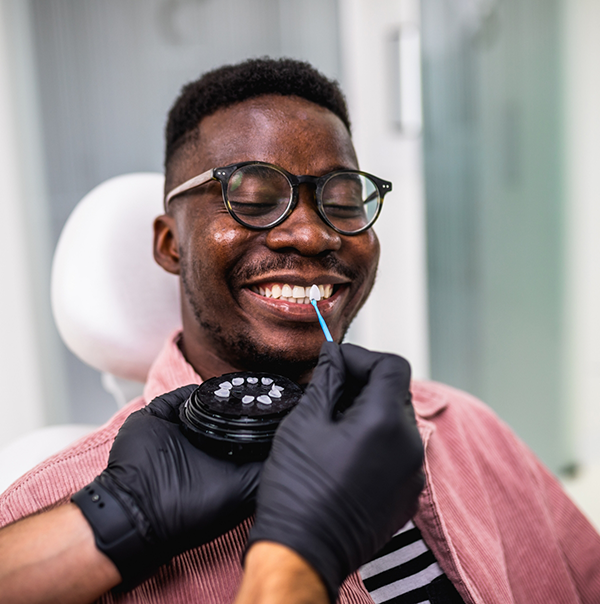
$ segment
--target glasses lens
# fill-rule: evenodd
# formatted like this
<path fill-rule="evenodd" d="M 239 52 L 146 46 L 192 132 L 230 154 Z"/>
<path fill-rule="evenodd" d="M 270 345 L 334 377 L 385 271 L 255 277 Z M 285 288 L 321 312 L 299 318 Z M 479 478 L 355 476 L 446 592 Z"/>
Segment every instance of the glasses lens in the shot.
<path fill-rule="evenodd" d="M 236 170 L 230 177 L 227 189 L 227 200 L 232 211 L 240 221 L 249 226 L 266 227 L 280 218 L 285 212 L 291 202 L 292 196 L 292 189 L 285 175 L 277 170 L 268 166 L 260 165 L 247 165 Z"/>
<path fill-rule="evenodd" d="M 369 178 L 359 173 L 339 173 L 330 178 L 325 185 L 322 192 L 322 199 L 323 209 L 328 219 L 336 228 L 349 233 L 356 232 L 370 225 L 375 219 L 380 201 L 379 193 L 376 184 Z"/>

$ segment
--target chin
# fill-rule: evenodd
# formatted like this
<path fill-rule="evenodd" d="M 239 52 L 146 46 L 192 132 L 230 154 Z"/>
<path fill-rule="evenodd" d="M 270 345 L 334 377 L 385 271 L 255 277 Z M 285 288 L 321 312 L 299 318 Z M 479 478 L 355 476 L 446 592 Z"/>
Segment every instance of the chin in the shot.
<path fill-rule="evenodd" d="M 256 341 L 252 338 L 245 337 L 241 335 L 233 342 L 227 342 L 225 350 L 228 358 L 236 366 L 243 370 L 268 372 L 282 375 L 296 382 L 301 383 L 308 380 L 317 362 L 322 342 L 317 342 L 312 346 L 276 346 L 263 342 Z"/>

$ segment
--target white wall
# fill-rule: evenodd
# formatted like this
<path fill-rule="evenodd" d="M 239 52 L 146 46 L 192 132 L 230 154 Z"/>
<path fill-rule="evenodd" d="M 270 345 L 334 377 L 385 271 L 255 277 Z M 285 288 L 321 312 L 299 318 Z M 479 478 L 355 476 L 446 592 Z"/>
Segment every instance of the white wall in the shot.
<path fill-rule="evenodd" d="M 0 256 L 2 263 L 0 270 L 1 293 L 0 298 L 0 412 L 2 416 L 0 423 L 0 446 L 33 428 L 41 426 L 44 418 L 41 372 L 36 351 L 35 323 L 30 276 L 30 256 L 28 246 L 23 180 L 19 155 L 19 133 L 16 127 L 15 87 L 11 66 L 11 51 L 8 36 L 6 3 L 0 3 L 0 183 L 0 213 L 2 217 L 3 227 L 0 239 Z"/>
<path fill-rule="evenodd" d="M 412 364 L 414 377 L 425 378 L 429 373 L 426 282 L 424 202 L 421 136 L 413 133 L 400 132 L 394 125 L 393 92 L 391 88 L 395 79 L 391 39 L 401 26 L 419 26 L 419 0 L 339 0 L 343 78 L 342 83 L 348 99 L 353 128 L 353 137 L 362 169 L 393 182 L 393 192 L 385 197 L 384 207 L 375 229 L 381 241 L 382 253 L 377 281 L 371 297 L 351 328 L 348 340 L 373 349 L 396 352 L 406 357 Z"/>
<path fill-rule="evenodd" d="M 65 391 L 63 360 L 58 336 L 51 317 L 49 288 L 51 252 L 40 117 L 33 50 L 29 3 L 18 0 L 0 0 L 0 183 L 0 205 L 4 228 L 0 240 L 0 256 L 3 260 L 0 270 L 0 385 L 2 394 L 0 400 L 0 447 L 28 432 L 43 425 L 68 421 Z"/>
<path fill-rule="evenodd" d="M 567 264 L 566 303 L 568 344 L 565 351 L 565 365 L 568 370 L 567 396 L 574 413 L 572 427 L 574 431 L 576 452 L 580 462 L 600 464 L 600 34 L 600 3 L 596 0 L 564 0 L 564 82 L 566 189 L 565 193 L 567 234 L 566 259 Z"/>

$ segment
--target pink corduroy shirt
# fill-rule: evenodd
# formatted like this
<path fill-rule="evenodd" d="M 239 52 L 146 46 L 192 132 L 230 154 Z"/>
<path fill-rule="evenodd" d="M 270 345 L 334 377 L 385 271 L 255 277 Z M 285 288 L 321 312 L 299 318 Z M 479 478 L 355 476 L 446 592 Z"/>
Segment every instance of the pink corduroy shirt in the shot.
<path fill-rule="evenodd" d="M 436 383 L 412 382 L 413 402 L 425 450 L 426 486 L 420 498 L 419 511 L 414 520 L 439 563 L 466 603 L 489 604 L 600 604 L 600 537 L 562 490 L 558 482 L 503 422 L 484 404 L 464 393 Z M 127 416 L 164 392 L 201 380 L 180 352 L 177 335 L 169 339 L 152 367 L 142 397 L 131 402 L 102 427 L 31 470 L 0 496 L 0 526 L 6 525 L 32 513 L 53 508 L 68 501 L 70 497 L 104 469 L 114 437 Z M 233 601 L 242 577 L 241 558 L 250 524 L 249 520 L 210 543 L 176 557 L 144 583 L 125 595 L 105 594 L 99 602 L 156 603 L 198 602 L 220 604 Z M 340 590 L 339 603 L 355 604 L 373 602 L 356 572 L 348 578 Z"/>

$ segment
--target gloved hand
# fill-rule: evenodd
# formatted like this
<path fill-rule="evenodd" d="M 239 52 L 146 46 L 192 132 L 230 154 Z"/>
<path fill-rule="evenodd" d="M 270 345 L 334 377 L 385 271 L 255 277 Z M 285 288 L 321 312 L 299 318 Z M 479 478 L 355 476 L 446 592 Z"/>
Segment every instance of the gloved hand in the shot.
<path fill-rule="evenodd" d="M 311 381 L 299 404 L 281 424 L 276 434 L 271 452 L 264 466 L 258 493 L 256 520 L 249 537 L 249 545 L 262 540 L 278 542 L 297 552 L 320 574 L 333 602 L 345 577 L 368 561 L 416 511 L 424 480 L 422 471 L 423 447 L 416 425 L 409 391 L 410 367 L 407 361 L 395 355 L 371 352 L 356 346 L 325 343 Z M 341 416 L 339 408 L 347 408 Z"/>
<path fill-rule="evenodd" d="M 205 543 L 233 528 L 253 511 L 262 463 L 238 464 L 212 457 L 193 446 L 179 430 L 178 409 L 197 386 L 189 385 L 158 397 L 145 407 L 129 416 L 118 433 L 110 452 L 108 466 L 92 483 L 74 495 L 72 501 L 79 506 L 93 529 L 97 545 L 115 564 L 123 579 L 122 588 L 127 589 L 136 585 L 177 554 Z"/>

